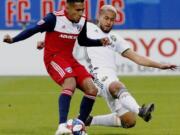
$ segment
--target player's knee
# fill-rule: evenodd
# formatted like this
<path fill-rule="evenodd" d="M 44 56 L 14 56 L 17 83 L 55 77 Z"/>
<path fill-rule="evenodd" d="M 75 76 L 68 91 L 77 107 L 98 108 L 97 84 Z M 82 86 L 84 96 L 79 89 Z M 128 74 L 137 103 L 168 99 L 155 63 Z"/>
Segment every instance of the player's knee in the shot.
<path fill-rule="evenodd" d="M 98 89 L 95 87 L 88 89 L 85 91 L 86 94 L 96 96 L 97 94 Z"/>
<path fill-rule="evenodd" d="M 98 90 L 93 81 L 91 78 L 88 78 L 84 80 L 83 83 L 82 90 L 83 88 L 83 90 L 86 94 L 96 96 L 98 91 Z"/>
<path fill-rule="evenodd" d="M 122 82 L 116 81 L 117 82 L 112 82 L 109 87 L 109 91 L 112 96 L 116 98 L 117 96 L 117 95 L 121 89 L 125 87 L 125 86 Z"/>
<path fill-rule="evenodd" d="M 136 117 L 134 113 L 129 112 L 127 113 L 121 117 L 121 123 L 123 128 L 131 128 L 135 126 L 136 124 Z"/>
<path fill-rule="evenodd" d="M 62 85 L 63 89 L 70 89 L 74 91 L 76 87 L 76 81 L 74 77 L 69 77 L 71 78 L 67 78 L 65 79 L 63 84 Z"/>
<path fill-rule="evenodd" d="M 136 121 L 122 121 L 121 123 L 123 128 L 132 128 L 136 125 Z"/>

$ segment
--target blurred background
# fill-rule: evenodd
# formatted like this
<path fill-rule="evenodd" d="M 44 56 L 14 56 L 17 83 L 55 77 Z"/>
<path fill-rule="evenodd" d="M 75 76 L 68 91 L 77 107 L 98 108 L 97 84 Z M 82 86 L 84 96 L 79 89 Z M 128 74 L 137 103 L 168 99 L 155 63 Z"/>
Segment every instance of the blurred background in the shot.
<path fill-rule="evenodd" d="M 170 0 L 86 0 L 86 14 L 88 19 L 95 22 L 98 15 L 99 10 L 102 5 L 107 4 L 111 4 L 115 6 L 118 12 L 118 14 L 115 25 L 113 31 L 126 39 L 134 50 L 143 55 L 151 58 L 161 62 L 172 63 L 180 65 L 180 10 L 179 8 L 180 4 L 180 0 L 173 0 L 173 2 Z M 43 51 L 38 51 L 36 48 L 36 42 L 44 39 L 44 34 L 38 34 L 22 42 L 19 42 L 12 45 L 5 45 L 2 41 L 4 35 L 7 34 L 14 36 L 22 30 L 22 29 L 30 27 L 42 18 L 48 13 L 57 10 L 63 9 L 65 5 L 65 0 L 0 0 L 0 40 L 1 38 L 0 45 L 1 45 L 0 50 L 0 75 L 47 75 L 44 67 L 43 60 Z M 125 59 L 121 59 L 121 61 L 117 60 L 118 70 L 120 74 L 127 75 L 180 75 L 180 70 L 173 71 L 162 71 L 157 69 L 147 68 L 142 67 L 134 64 Z"/>

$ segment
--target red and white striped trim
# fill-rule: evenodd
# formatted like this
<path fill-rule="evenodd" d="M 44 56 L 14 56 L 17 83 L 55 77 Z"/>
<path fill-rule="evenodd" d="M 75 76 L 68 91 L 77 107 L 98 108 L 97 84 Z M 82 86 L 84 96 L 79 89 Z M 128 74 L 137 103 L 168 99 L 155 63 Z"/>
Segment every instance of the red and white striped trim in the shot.
<path fill-rule="evenodd" d="M 64 89 L 62 92 L 62 94 L 65 94 L 71 96 L 73 95 L 73 91 L 69 89 Z"/>
<path fill-rule="evenodd" d="M 84 96 L 90 99 L 95 100 L 96 98 L 96 96 L 85 94 Z"/>
<path fill-rule="evenodd" d="M 52 65 L 52 66 L 59 74 L 62 78 L 65 76 L 65 72 L 64 71 L 58 64 L 53 61 L 52 60 L 50 64 Z"/>

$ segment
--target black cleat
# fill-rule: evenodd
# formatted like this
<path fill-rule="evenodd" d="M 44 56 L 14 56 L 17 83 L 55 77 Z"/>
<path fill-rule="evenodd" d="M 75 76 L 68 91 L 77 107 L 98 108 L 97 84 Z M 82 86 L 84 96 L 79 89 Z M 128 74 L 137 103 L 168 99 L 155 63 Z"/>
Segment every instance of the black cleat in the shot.
<path fill-rule="evenodd" d="M 93 118 L 94 117 L 89 115 L 85 122 L 85 126 L 90 126 Z"/>
<path fill-rule="evenodd" d="M 147 122 L 151 120 L 152 116 L 151 113 L 154 111 L 155 105 L 151 103 L 151 104 L 146 105 L 148 106 L 142 105 L 142 107 L 140 109 L 139 114 L 138 114 L 143 120 Z"/>

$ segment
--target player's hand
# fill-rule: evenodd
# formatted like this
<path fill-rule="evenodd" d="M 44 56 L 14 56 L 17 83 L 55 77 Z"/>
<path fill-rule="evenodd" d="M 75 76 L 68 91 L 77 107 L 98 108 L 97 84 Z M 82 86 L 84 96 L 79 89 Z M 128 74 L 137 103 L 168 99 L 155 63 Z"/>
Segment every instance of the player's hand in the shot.
<path fill-rule="evenodd" d="M 165 70 L 168 69 L 173 70 L 177 69 L 177 65 L 169 64 L 162 64 L 160 68 L 161 69 Z"/>
<path fill-rule="evenodd" d="M 43 41 L 38 41 L 37 44 L 37 48 L 38 50 L 42 50 L 43 49 L 45 45 Z"/>
<path fill-rule="evenodd" d="M 13 43 L 13 40 L 10 35 L 8 35 L 8 34 L 4 36 L 3 42 L 9 43 L 9 44 Z"/>
<path fill-rule="evenodd" d="M 100 39 L 100 41 L 103 46 L 107 46 L 111 44 L 111 43 L 108 37 Z"/>

